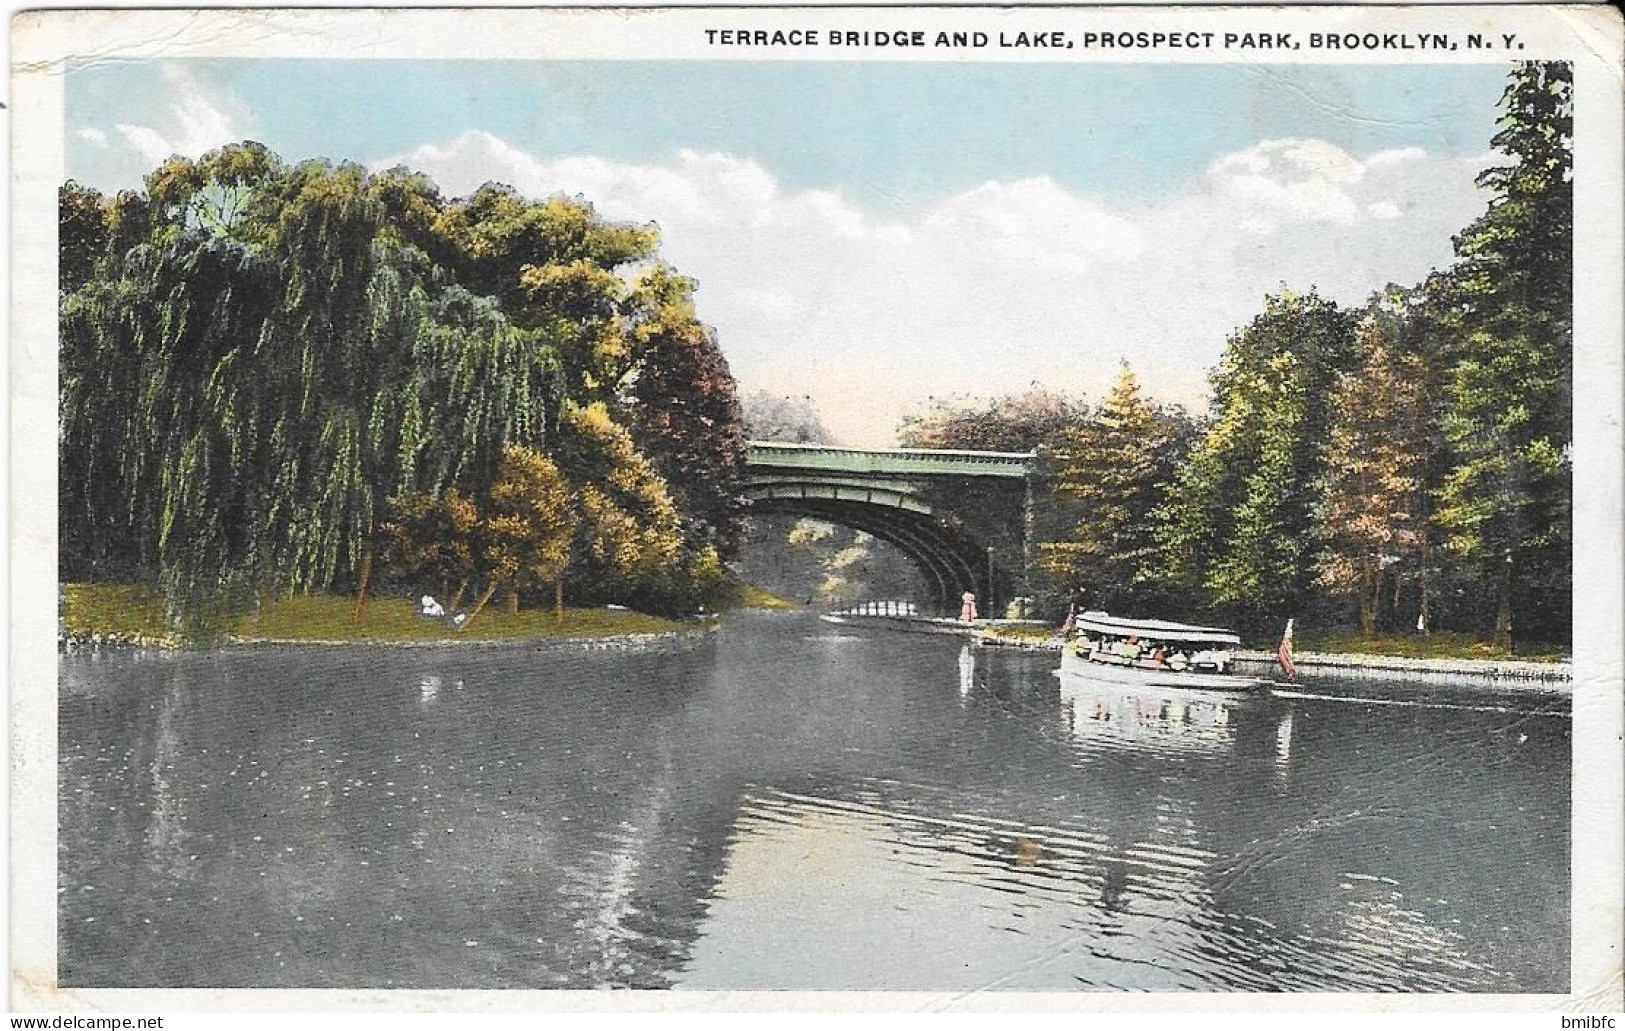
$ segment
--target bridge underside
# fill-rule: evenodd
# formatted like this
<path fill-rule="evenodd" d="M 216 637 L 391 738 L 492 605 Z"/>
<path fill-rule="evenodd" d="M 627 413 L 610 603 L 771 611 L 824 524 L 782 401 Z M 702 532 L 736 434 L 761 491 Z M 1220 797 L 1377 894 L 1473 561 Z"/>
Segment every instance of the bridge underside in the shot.
<path fill-rule="evenodd" d="M 750 514 L 785 515 L 817 519 L 859 530 L 898 548 L 921 569 L 938 608 L 943 612 L 958 611 L 961 596 L 967 589 L 975 592 L 985 610 L 993 591 L 987 553 L 977 542 L 951 528 L 921 506 L 877 503 L 873 500 L 821 497 L 759 495 L 751 500 Z"/>

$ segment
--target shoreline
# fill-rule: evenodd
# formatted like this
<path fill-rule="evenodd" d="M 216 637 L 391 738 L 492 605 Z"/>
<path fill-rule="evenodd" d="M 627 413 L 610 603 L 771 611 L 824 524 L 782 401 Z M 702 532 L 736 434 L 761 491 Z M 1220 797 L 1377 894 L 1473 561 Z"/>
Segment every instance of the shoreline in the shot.
<path fill-rule="evenodd" d="M 708 625 L 661 631 L 636 631 L 552 636 L 439 638 L 396 640 L 360 638 L 354 639 L 272 638 L 230 635 L 211 645 L 193 646 L 167 638 L 159 639 L 116 633 L 71 634 L 59 632 L 57 644 L 59 656 L 84 651 L 97 652 L 106 651 L 215 652 L 277 647 L 428 649 L 477 648 L 504 648 L 512 650 L 534 650 L 579 648 L 585 650 L 619 650 L 668 643 L 701 643 L 717 631 L 720 624 L 713 622 Z"/>
<path fill-rule="evenodd" d="M 1470 682 L 1473 686 L 1525 688 L 1539 690 L 1563 691 L 1572 690 L 1573 666 L 1572 662 L 1539 662 L 1511 659 L 1419 658 L 1368 654 L 1303 652 L 1293 654 L 1294 664 L 1299 670 L 1329 676 L 1346 676 L 1366 679 L 1428 681 L 1434 683 Z M 1057 638 L 1027 638 L 1006 636 L 978 628 L 968 634 L 978 646 L 1034 651 L 1059 652 L 1063 643 Z M 1261 650 L 1241 650 L 1234 653 L 1238 668 L 1250 673 L 1266 672 L 1278 667 L 1275 653 Z"/>

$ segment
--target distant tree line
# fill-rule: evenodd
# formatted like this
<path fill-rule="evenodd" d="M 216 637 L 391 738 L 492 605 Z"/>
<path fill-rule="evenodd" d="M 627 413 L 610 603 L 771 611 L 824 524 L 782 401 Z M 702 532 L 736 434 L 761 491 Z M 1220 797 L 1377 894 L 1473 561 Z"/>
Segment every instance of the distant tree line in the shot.
<path fill-rule="evenodd" d="M 1456 262 L 1411 288 L 1388 286 L 1360 309 L 1345 309 L 1309 290 L 1268 296 L 1260 314 L 1230 337 L 1211 381 L 1210 406 L 1202 419 L 1147 402 L 1127 365 L 1098 407 L 1039 391 L 974 409 L 943 404 L 902 426 L 904 445 L 1042 450 L 1037 525 L 1039 565 L 1053 608 L 1077 591 L 1093 606 L 1168 614 L 1212 614 L 1259 633 L 1293 616 L 1356 624 L 1365 632 L 1446 628 L 1475 631 L 1506 649 L 1518 642 L 1566 643 L 1571 631 L 1572 380 L 1572 79 L 1567 64 L 1529 63 L 1511 72 L 1493 145 L 1505 160 L 1477 178 L 1492 195 L 1487 210 L 1454 239 Z"/>
<path fill-rule="evenodd" d="M 446 198 L 426 177 L 401 167 L 373 173 L 353 164 L 286 163 L 259 144 L 243 142 L 191 160 L 172 158 L 147 176 L 144 189 L 107 196 L 69 181 L 60 189 L 60 573 L 64 580 L 155 581 L 177 626 L 201 627 L 280 592 L 350 589 L 364 605 L 370 585 L 429 583 L 478 607 L 502 591 L 513 608 L 524 595 L 621 602 L 652 610 L 686 610 L 728 589 L 723 565 L 740 543 L 743 436 L 734 382 L 713 333 L 697 320 L 690 281 L 659 260 L 653 228 L 605 221 L 580 199 L 529 199 L 493 183 L 464 198 Z"/>

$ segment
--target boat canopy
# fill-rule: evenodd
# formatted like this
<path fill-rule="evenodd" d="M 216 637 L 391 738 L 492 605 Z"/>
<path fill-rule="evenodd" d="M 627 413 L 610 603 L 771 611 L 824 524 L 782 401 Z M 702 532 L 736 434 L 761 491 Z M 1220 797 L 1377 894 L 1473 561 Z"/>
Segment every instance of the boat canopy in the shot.
<path fill-rule="evenodd" d="M 1075 617 L 1073 629 L 1123 637 L 1134 636 L 1169 642 L 1216 644 L 1240 647 L 1240 637 L 1228 629 L 1196 626 L 1171 622 L 1113 617 L 1101 612 L 1087 612 Z"/>

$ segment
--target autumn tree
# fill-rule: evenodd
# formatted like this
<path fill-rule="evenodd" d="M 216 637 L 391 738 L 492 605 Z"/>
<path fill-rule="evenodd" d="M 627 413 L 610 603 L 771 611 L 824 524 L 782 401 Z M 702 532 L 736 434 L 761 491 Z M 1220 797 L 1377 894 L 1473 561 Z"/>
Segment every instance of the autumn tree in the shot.
<path fill-rule="evenodd" d="M 573 583 L 590 595 L 634 598 L 659 608 L 661 586 L 683 560 L 682 517 L 668 487 L 646 456 L 639 452 L 629 431 L 614 421 L 606 405 L 598 404 L 584 406 L 566 405 L 554 454 L 572 488 L 575 519 L 570 555 Z"/>
<path fill-rule="evenodd" d="M 627 424 L 639 447 L 667 483 L 686 524 L 685 536 L 693 547 L 712 547 L 725 560 L 737 555 L 743 524 L 742 492 L 745 454 L 743 419 L 735 382 L 713 331 L 699 321 L 692 297 L 696 284 L 665 265 L 657 265 L 640 275 L 633 285 L 624 329 L 635 363 L 623 384 L 621 404 L 627 414 Z"/>
<path fill-rule="evenodd" d="M 1368 636 L 1376 632 L 1386 583 L 1394 578 L 1397 605 L 1398 578 L 1407 566 L 1417 571 L 1420 584 L 1418 603 L 1425 628 L 1429 517 L 1430 391 L 1433 379 L 1425 350 L 1418 346 L 1419 322 L 1415 299 L 1396 289 L 1374 301 L 1361 319 L 1355 335 L 1356 366 L 1340 375 L 1326 403 L 1334 415 L 1327 447 L 1324 479 L 1317 514 L 1320 553 L 1317 560 L 1317 582 L 1333 593 L 1357 598 L 1361 632 Z"/>
<path fill-rule="evenodd" d="M 549 586 L 554 590 L 555 614 L 562 617 L 563 581 L 570 562 L 578 515 L 573 509 L 573 490 L 551 458 L 531 449 L 511 444 L 503 447 L 497 479 L 492 486 L 477 523 L 478 553 L 488 585 L 468 617 L 472 620 L 499 586 L 508 586 L 508 612 L 518 613 L 522 589 Z"/>
<path fill-rule="evenodd" d="M 436 595 L 448 610 L 457 608 L 461 604 L 475 570 L 474 547 L 480 513 L 474 501 L 453 488 L 440 495 L 408 495 L 390 499 L 387 518 L 382 525 L 382 565 L 390 576 L 405 582 L 427 582 L 438 585 Z"/>
<path fill-rule="evenodd" d="M 1026 392 L 981 402 L 934 400 L 923 412 L 907 416 L 897 431 L 900 444 L 905 447 L 1020 452 L 1054 444 L 1066 432 L 1091 414 L 1085 400 L 1035 386 Z"/>
<path fill-rule="evenodd" d="M 1053 448 L 1054 490 L 1069 502 L 1074 524 L 1066 537 L 1040 544 L 1040 563 L 1057 581 L 1083 591 L 1090 603 L 1104 608 L 1155 605 L 1166 592 L 1157 561 L 1157 543 L 1152 515 L 1162 502 L 1184 448 L 1189 446 L 1190 424 L 1182 412 L 1159 408 L 1142 397 L 1138 380 L 1126 362 L 1097 411 L 1088 420 L 1064 430 Z"/>

